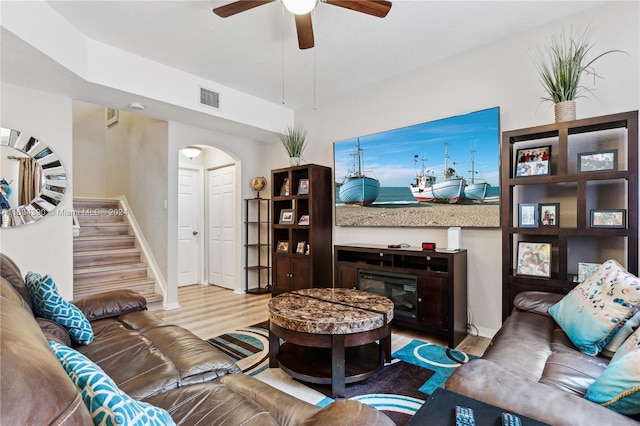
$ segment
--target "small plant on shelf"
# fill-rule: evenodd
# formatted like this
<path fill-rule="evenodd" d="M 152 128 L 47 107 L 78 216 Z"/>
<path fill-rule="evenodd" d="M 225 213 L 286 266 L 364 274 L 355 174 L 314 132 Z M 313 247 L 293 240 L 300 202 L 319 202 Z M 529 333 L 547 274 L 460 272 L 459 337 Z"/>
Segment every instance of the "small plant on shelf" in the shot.
<path fill-rule="evenodd" d="M 300 164 L 300 159 L 307 143 L 306 137 L 308 133 L 300 126 L 287 126 L 287 131 L 278 135 L 290 158 L 290 166 L 296 166 Z"/>
<path fill-rule="evenodd" d="M 584 96 L 584 92 L 592 92 L 587 88 L 581 85 L 580 81 L 583 74 L 592 75 L 594 79 L 598 77 L 593 66 L 594 62 L 608 54 L 616 52 L 624 53 L 620 50 L 609 50 L 599 54 L 591 59 L 587 58 L 596 44 L 591 42 L 592 30 L 588 26 L 585 30 L 581 31 L 571 29 L 568 34 L 565 30 L 551 37 L 548 45 L 543 49 L 538 47 L 536 53 L 532 58 L 535 64 L 542 84 L 547 94 L 542 97 L 542 101 L 550 101 L 556 105 L 556 121 L 566 121 L 575 119 L 575 99 Z M 559 110 L 565 106 L 569 107 L 569 114 L 565 117 Z"/>

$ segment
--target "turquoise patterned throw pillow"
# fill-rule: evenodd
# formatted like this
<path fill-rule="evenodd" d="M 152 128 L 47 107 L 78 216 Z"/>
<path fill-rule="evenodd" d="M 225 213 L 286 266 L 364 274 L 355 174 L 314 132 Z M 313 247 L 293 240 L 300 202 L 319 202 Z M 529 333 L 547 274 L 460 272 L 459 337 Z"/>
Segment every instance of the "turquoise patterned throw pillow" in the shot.
<path fill-rule="evenodd" d="M 622 344 L 605 370 L 589 388 L 585 398 L 623 414 L 630 415 L 640 414 L 640 329 L 638 329 Z"/>
<path fill-rule="evenodd" d="M 80 389 L 83 400 L 89 411 L 95 425 L 157 426 L 166 425 L 176 425 L 167 411 L 144 402 L 134 400 L 119 389 L 113 380 L 98 366 L 83 355 L 68 347 L 50 340 L 49 345 L 72 381 Z"/>
<path fill-rule="evenodd" d="M 608 260 L 602 264 L 594 274 L 573 289 L 560 301 L 549 309 L 550 314 L 579 350 L 587 354 L 595 356 L 601 351 L 623 324 L 637 312 L 640 307 L 640 280 L 628 272 L 618 263 L 614 260 Z"/>
<path fill-rule="evenodd" d="M 29 271 L 24 279 L 33 301 L 33 308 L 37 315 L 56 322 L 64 326 L 68 331 L 73 341 L 82 345 L 88 345 L 93 341 L 94 337 L 93 331 L 89 322 L 80 309 L 63 299 L 59 294 L 55 283 L 49 275 L 42 275 Z"/>

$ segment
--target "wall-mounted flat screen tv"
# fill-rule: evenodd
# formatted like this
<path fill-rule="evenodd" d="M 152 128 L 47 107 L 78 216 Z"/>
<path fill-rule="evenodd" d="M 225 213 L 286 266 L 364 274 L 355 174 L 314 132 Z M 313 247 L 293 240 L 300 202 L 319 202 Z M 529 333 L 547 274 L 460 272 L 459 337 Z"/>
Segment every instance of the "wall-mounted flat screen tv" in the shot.
<path fill-rule="evenodd" d="M 337 226 L 430 227 L 450 227 L 455 226 L 472 228 L 499 227 L 500 221 L 499 174 L 499 107 L 478 111 L 350 139 L 334 143 L 335 201 L 335 220 Z"/>

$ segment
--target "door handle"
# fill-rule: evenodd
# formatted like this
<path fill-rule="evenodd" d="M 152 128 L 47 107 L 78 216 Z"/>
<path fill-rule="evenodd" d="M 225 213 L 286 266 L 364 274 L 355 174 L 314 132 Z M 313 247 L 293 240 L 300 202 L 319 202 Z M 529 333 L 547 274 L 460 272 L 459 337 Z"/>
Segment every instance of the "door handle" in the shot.
<path fill-rule="evenodd" d="M 192 233 L 194 236 L 198 235 L 198 232 L 197 231 L 193 231 Z"/>

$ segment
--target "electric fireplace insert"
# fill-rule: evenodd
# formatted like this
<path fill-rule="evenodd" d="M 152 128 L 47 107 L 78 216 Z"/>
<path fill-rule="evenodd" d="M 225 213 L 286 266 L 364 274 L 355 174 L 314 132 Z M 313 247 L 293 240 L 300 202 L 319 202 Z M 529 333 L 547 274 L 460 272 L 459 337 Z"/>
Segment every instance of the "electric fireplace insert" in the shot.
<path fill-rule="evenodd" d="M 366 291 L 382 295 L 390 299 L 394 304 L 394 318 L 409 322 L 417 323 L 417 278 L 415 275 L 403 274 L 381 271 L 359 270 L 358 275 L 358 289 L 362 291 Z"/>

